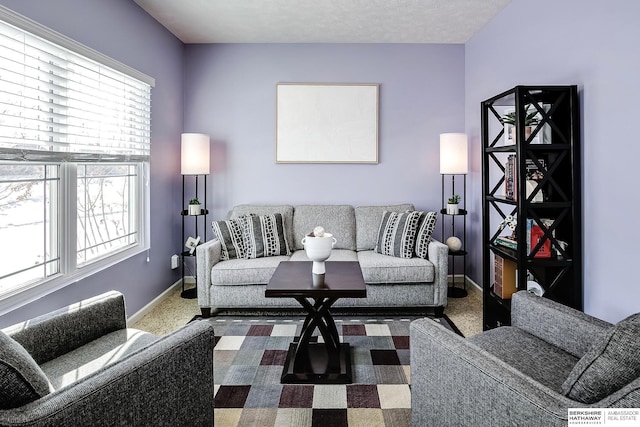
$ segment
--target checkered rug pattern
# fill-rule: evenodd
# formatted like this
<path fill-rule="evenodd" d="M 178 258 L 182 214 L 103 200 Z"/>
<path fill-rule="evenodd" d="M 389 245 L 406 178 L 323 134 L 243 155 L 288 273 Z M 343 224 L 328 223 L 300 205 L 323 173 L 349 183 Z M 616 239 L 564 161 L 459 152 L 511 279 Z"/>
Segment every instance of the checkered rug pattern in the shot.
<path fill-rule="evenodd" d="M 216 427 L 255 426 L 333 426 L 410 426 L 411 397 L 410 392 L 410 371 L 409 324 L 418 317 L 372 318 L 368 317 L 335 317 L 336 324 L 341 342 L 351 343 L 351 352 L 353 383 L 345 385 L 299 385 L 281 384 L 280 380 L 289 345 L 300 332 L 304 317 L 269 318 L 265 317 L 248 318 L 220 316 L 206 320 L 213 322 L 217 342 L 214 350 L 215 422 Z M 315 336 L 312 340 L 322 342 L 322 337 Z M 441 323 L 451 328 L 446 318 Z"/>

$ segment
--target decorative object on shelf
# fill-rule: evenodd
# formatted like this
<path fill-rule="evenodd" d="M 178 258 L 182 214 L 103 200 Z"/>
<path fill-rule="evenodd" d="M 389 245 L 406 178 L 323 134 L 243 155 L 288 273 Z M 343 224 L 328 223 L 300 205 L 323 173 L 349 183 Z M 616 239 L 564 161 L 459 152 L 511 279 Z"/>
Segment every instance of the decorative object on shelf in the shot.
<path fill-rule="evenodd" d="M 452 215 L 457 215 L 459 212 L 458 204 L 460 203 L 460 196 L 458 195 L 454 195 L 448 199 L 447 208 L 447 214 Z"/>
<path fill-rule="evenodd" d="M 505 109 L 505 114 L 502 116 L 501 120 L 504 125 L 505 139 L 506 144 L 513 144 L 515 140 L 516 121 L 515 108 Z M 535 126 L 539 123 L 540 117 L 539 113 L 533 106 L 533 110 L 530 110 L 531 104 L 526 106 L 525 125 L 525 138 L 528 139 L 531 135 L 533 126 Z"/>
<path fill-rule="evenodd" d="M 194 198 L 189 201 L 188 212 L 189 215 L 199 215 L 201 211 L 200 203 L 198 199 Z"/>
<path fill-rule="evenodd" d="M 517 220 L 514 216 L 510 215 L 507 215 L 500 224 L 498 228 L 498 232 L 502 232 L 505 228 L 509 228 L 512 232 L 512 236 L 515 236 L 515 232 L 517 228 Z"/>
<path fill-rule="evenodd" d="M 543 296 L 545 292 L 543 288 L 537 282 L 533 281 L 527 281 L 527 291 L 532 293 L 536 295 L 537 296 L 541 297 Z"/>
<path fill-rule="evenodd" d="M 189 251 L 190 254 L 193 255 L 195 251 L 196 248 L 200 242 L 200 236 L 195 237 L 197 238 L 189 237 L 185 243 L 185 246 Z"/>
<path fill-rule="evenodd" d="M 458 239 L 460 245 L 457 250 L 449 250 L 452 279 L 452 285 L 448 289 L 448 297 L 458 298 L 467 296 L 466 283 L 466 253 L 465 249 L 466 239 L 466 209 L 458 207 L 461 199 L 455 192 L 455 181 L 456 175 L 463 175 L 463 195 L 462 200 L 466 206 L 466 175 L 468 171 L 468 146 L 467 135 L 463 133 L 442 133 L 440 137 L 440 172 L 442 176 L 442 208 L 441 213 L 444 217 L 442 223 L 442 240 L 446 236 L 444 231 L 447 215 L 451 221 L 451 235 L 455 237 L 455 226 L 457 218 L 462 218 L 463 224 L 463 240 Z M 456 259 L 459 256 L 463 257 L 463 288 L 456 287 Z M 444 209 L 445 193 L 445 175 L 451 175 L 451 192 L 452 196 Z"/>
<path fill-rule="evenodd" d="M 325 275 L 325 262 L 330 256 L 333 248 L 337 241 L 331 233 L 325 232 L 323 227 L 318 226 L 311 232 L 304 237 L 301 242 L 305 250 L 307 257 L 313 261 L 312 273 L 315 275 Z M 318 234 L 315 233 L 317 229 Z"/>
<path fill-rule="evenodd" d="M 194 176 L 195 186 L 195 197 L 188 201 L 187 209 L 182 209 L 182 239 L 185 240 L 185 222 L 191 215 L 197 239 L 190 238 L 186 241 L 192 246 L 187 246 L 187 251 L 181 252 L 182 270 L 182 288 L 181 297 L 186 298 L 197 298 L 197 281 L 195 287 L 185 289 L 185 268 L 192 272 L 197 270 L 195 263 L 195 249 L 200 240 L 198 228 L 201 219 L 204 230 L 204 241 L 207 240 L 207 176 L 210 172 L 210 139 L 208 135 L 196 133 L 182 133 L 181 138 L 181 147 L 182 205 L 185 201 L 185 184 L 187 180 L 192 181 L 186 176 Z M 199 175 L 204 175 L 204 185 L 203 194 L 199 193 Z M 193 270 L 186 264 L 193 264 Z M 200 198 L 204 203 L 200 204 Z"/>
<path fill-rule="evenodd" d="M 455 252 L 459 251 L 462 247 L 462 243 L 460 239 L 454 236 L 450 237 L 446 240 L 446 245 L 448 246 L 449 250 Z"/>

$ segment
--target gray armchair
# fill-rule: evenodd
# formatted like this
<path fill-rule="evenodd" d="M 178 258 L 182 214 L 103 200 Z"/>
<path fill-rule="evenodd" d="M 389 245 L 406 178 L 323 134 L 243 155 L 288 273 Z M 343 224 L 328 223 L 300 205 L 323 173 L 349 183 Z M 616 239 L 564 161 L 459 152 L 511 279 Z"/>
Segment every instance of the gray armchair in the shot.
<path fill-rule="evenodd" d="M 162 338 L 127 327 L 123 295 L 117 292 L 111 292 L 5 329 L 0 334 L 0 426 L 180 426 L 213 426 L 213 358 L 214 334 L 210 322 L 194 322 Z"/>
<path fill-rule="evenodd" d="M 410 332 L 412 404 L 412 426 L 565 426 L 568 422 L 568 408 L 640 407 L 640 314 L 633 315 L 615 325 L 610 324 L 549 300 L 521 290 L 512 297 L 511 325 L 486 331 L 466 339 L 451 332 L 429 319 L 423 319 L 412 322 Z"/>

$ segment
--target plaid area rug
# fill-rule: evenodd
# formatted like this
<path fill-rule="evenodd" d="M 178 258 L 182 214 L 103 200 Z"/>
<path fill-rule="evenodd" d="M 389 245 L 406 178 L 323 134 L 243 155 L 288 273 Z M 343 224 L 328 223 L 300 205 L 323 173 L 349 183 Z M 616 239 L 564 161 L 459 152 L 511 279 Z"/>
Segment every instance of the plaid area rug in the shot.
<path fill-rule="evenodd" d="M 336 316 L 335 319 L 341 342 L 350 342 L 353 383 L 345 385 L 299 385 L 281 384 L 280 379 L 289 345 L 301 330 L 304 317 L 249 317 L 219 316 L 204 320 L 214 323 L 216 342 L 214 351 L 215 423 L 216 427 L 257 426 L 263 427 L 278 426 L 368 426 L 411 426 L 409 323 L 419 317 L 376 317 Z M 446 317 L 434 320 L 459 333 L 454 324 Z M 323 340 L 316 336 L 313 340 Z"/>

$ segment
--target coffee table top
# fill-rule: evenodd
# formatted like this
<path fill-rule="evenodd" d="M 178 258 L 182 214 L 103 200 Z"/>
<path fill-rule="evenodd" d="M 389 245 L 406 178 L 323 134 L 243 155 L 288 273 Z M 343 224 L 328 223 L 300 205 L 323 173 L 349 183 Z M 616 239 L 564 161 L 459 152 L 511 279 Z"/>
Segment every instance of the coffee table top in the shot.
<path fill-rule="evenodd" d="M 326 273 L 323 287 L 313 287 L 312 261 L 284 261 L 279 264 L 266 287 L 265 297 L 294 297 L 327 298 L 366 298 L 366 287 L 360 266 L 357 261 L 335 261 L 325 262 Z"/>

